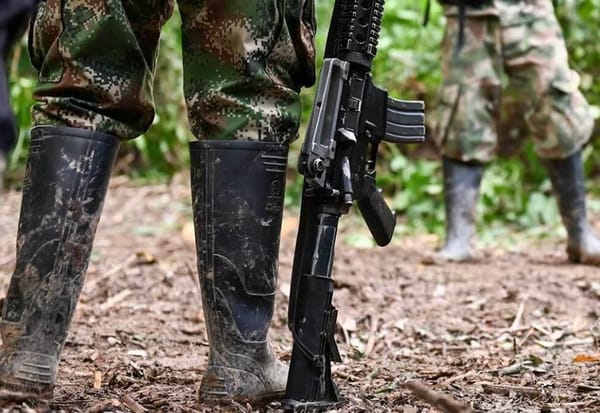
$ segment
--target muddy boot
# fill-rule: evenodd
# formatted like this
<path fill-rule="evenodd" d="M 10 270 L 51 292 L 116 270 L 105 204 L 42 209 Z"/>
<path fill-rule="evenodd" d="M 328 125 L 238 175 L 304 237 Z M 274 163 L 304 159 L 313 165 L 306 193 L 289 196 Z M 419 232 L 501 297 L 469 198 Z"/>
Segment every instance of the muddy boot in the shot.
<path fill-rule="evenodd" d="M 477 163 L 466 163 L 443 157 L 444 192 L 446 220 L 446 239 L 443 248 L 432 256 L 424 260 L 426 263 L 463 262 L 476 260 L 480 257 L 474 250 L 471 244 L 476 228 L 476 206 L 478 201 L 480 186 L 484 171 L 484 165 Z"/>
<path fill-rule="evenodd" d="M 587 219 L 585 197 L 585 185 L 581 150 L 565 159 L 559 160 L 545 160 L 544 163 L 548 171 L 558 202 L 559 210 L 568 235 L 567 253 L 570 261 L 575 262 L 596 265 L 600 265 L 600 240 L 594 233 Z"/>
<path fill-rule="evenodd" d="M 58 363 L 83 282 L 111 170 L 119 144 L 118 140 L 112 136 L 80 129 L 61 127 L 35 127 L 32 132 L 18 231 L 16 267 L 5 298 L 1 323 L 2 347 L 0 351 L 0 399 L 46 399 L 50 397 L 55 383 Z"/>
<path fill-rule="evenodd" d="M 283 205 L 286 167 L 288 146 L 264 142 L 234 141 L 201 141 L 190 143 L 192 169 L 191 178 L 199 277 L 209 342 L 208 366 L 199 389 L 198 396 L 200 402 L 220 403 L 234 400 L 240 402 L 261 403 L 280 398 L 284 395 L 288 369 L 275 355 L 267 341 L 267 332 L 273 314 L 278 267 L 278 254 Z"/>

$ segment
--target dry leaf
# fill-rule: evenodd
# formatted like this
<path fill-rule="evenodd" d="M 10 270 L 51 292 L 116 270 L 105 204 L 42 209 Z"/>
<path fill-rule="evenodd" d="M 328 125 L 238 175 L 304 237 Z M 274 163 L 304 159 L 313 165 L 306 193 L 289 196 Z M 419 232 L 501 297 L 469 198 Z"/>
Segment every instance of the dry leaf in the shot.
<path fill-rule="evenodd" d="M 595 363 L 600 362 L 600 354 L 590 355 L 584 354 L 580 354 L 576 356 L 575 356 L 573 360 L 574 363 Z"/>

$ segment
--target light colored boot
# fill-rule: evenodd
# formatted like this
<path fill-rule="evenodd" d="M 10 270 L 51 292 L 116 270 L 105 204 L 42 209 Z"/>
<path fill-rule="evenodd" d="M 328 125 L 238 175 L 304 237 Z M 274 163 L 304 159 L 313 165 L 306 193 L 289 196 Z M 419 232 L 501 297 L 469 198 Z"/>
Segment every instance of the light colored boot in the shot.
<path fill-rule="evenodd" d="M 558 203 L 559 209 L 563 223 L 568 233 L 567 252 L 569 260 L 573 262 L 594 265 L 600 265 L 600 240 L 592 229 L 587 219 L 585 185 L 581 150 L 565 159 L 559 160 L 545 160 L 544 163 L 548 171 Z"/>
<path fill-rule="evenodd" d="M 476 163 L 466 163 L 444 158 L 443 163 L 445 210 L 446 214 L 446 239 L 442 249 L 423 261 L 429 264 L 440 264 L 446 262 L 465 262 L 478 260 L 479 256 L 471 244 L 476 232 L 476 207 L 479 197 L 479 192 L 484 170 L 484 165 Z"/>

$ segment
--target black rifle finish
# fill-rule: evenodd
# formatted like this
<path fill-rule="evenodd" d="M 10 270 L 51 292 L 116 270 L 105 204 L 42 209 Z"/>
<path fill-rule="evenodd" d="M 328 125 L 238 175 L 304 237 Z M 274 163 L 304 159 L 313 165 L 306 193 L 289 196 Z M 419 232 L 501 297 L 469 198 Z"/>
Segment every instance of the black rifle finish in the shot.
<path fill-rule="evenodd" d="M 381 141 L 397 143 L 415 143 L 424 141 L 424 104 L 420 101 L 401 101 L 389 97 L 387 91 L 374 85 L 370 73 L 377 46 L 383 13 L 384 0 L 336 0 L 316 97 L 309 125 L 298 163 L 299 171 L 305 176 L 298 234 L 293 265 L 288 324 L 294 339 L 294 343 L 286 393 L 282 406 L 287 411 L 312 411 L 328 409 L 339 401 L 338 391 L 331 377 L 331 361 L 342 361 L 334 338 L 337 311 L 332 304 L 333 289 L 332 271 L 338 219 L 356 202 L 377 244 L 383 246 L 391 241 L 395 225 L 395 214 L 390 210 L 375 183 L 376 179 L 375 167 L 378 147 Z"/>

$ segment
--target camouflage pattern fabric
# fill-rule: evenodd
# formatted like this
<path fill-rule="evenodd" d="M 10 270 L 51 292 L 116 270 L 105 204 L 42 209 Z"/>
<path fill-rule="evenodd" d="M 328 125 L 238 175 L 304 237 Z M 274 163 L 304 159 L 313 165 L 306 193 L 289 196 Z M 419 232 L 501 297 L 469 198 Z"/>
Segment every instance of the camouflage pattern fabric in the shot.
<path fill-rule="evenodd" d="M 443 44 L 442 85 L 434 115 L 436 140 L 444 156 L 461 161 L 489 162 L 496 155 L 499 114 L 504 78 L 508 78 L 510 89 L 516 96 L 509 96 L 511 101 L 520 100 L 521 114 L 532 135 L 536 151 L 540 157 L 548 159 L 564 159 L 579 150 L 590 138 L 594 122 L 589 105 L 579 90 L 580 77 L 569 68 L 567 51 L 561 29 L 555 15 L 551 0 L 495 0 L 492 7 L 467 11 L 465 44 L 458 55 L 454 54 L 459 30 L 456 7 L 446 7 L 447 25 Z"/>
<path fill-rule="evenodd" d="M 178 0 L 182 21 L 184 73 L 184 90 L 192 132 L 199 139 L 245 139 L 283 142 L 294 139 L 297 134 L 301 110 L 299 88 L 314 83 L 314 0 Z M 79 127 L 112 134 L 123 140 L 134 138 L 149 128 L 154 117 L 153 90 L 157 52 L 161 27 L 173 12 L 174 0 L 45 0 L 40 3 L 31 28 L 30 41 L 31 60 L 39 72 L 39 82 L 35 94 L 36 104 L 32 110 L 33 124 Z"/>

